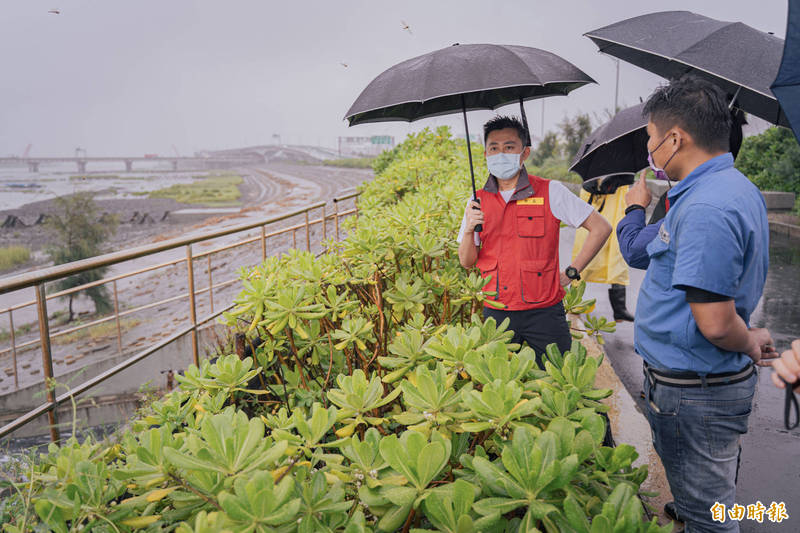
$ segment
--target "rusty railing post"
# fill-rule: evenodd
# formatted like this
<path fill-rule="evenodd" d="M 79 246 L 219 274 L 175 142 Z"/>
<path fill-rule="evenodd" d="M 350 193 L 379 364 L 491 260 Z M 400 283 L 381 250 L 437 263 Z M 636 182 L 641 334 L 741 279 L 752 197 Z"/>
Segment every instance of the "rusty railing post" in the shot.
<path fill-rule="evenodd" d="M 263 224 L 261 227 L 261 243 L 262 257 L 262 261 L 266 261 L 266 232 L 265 227 Z"/>
<path fill-rule="evenodd" d="M 207 256 L 207 268 L 208 272 L 209 292 L 210 310 L 212 314 L 214 310 L 213 293 L 212 271 L 211 269 L 211 255 L 210 252 Z"/>
<path fill-rule="evenodd" d="M 334 205 L 335 211 L 334 215 L 335 221 L 335 226 L 336 240 L 338 241 L 340 240 L 339 229 L 339 214 L 338 203 L 337 199 L 334 198 Z"/>
<path fill-rule="evenodd" d="M 44 375 L 47 401 L 52 406 L 48 413 L 51 441 L 54 442 L 59 442 L 59 431 L 57 425 L 57 407 L 53 379 L 53 369 L 46 296 L 44 283 L 40 282 L 36 286 L 37 311 L 40 336 L 43 370 Z"/>
<path fill-rule="evenodd" d="M 327 240 L 327 223 L 326 208 L 324 204 L 322 207 L 323 234 L 323 240 Z"/>
<path fill-rule="evenodd" d="M 306 237 L 307 251 L 311 252 L 310 237 L 309 212 L 308 209 L 305 212 L 305 229 Z"/>
<path fill-rule="evenodd" d="M 190 318 L 192 325 L 191 335 L 192 339 L 192 349 L 194 364 L 199 367 L 198 339 L 196 314 L 195 291 L 193 265 L 193 258 L 191 244 L 187 244 L 186 249 L 186 255 L 189 294 Z"/>
<path fill-rule="evenodd" d="M 119 312 L 118 291 L 117 282 L 116 278 L 113 282 L 114 306 L 116 325 L 118 341 L 118 353 L 122 355 L 121 323 L 120 320 Z"/>
<path fill-rule="evenodd" d="M 296 241 L 296 228 L 293 228 L 292 231 L 292 244 L 293 242 L 292 248 L 295 249 L 297 248 Z"/>
<path fill-rule="evenodd" d="M 18 368 L 16 347 L 15 338 L 14 324 L 13 319 L 13 311 L 9 307 L 8 313 L 9 317 L 10 331 L 10 338 L 12 346 L 12 357 L 13 363 L 14 377 L 15 389 L 19 389 L 18 376 Z"/>

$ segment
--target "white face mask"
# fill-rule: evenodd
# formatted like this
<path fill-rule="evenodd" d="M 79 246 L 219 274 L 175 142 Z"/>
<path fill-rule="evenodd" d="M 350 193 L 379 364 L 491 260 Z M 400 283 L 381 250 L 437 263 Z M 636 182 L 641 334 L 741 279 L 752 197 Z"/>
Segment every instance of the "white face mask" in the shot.
<path fill-rule="evenodd" d="M 499 153 L 486 157 L 487 165 L 489 172 L 497 178 L 501 180 L 506 180 L 514 178 L 519 172 L 522 165 L 519 153 Z"/>

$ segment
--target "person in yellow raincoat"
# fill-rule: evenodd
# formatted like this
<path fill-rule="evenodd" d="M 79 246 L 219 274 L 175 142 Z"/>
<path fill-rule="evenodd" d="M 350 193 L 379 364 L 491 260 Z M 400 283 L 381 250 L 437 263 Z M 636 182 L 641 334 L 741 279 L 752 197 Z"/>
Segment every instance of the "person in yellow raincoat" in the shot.
<path fill-rule="evenodd" d="M 621 254 L 616 231 L 612 231 L 611 235 L 598 253 L 582 272 L 582 278 L 588 282 L 610 284 L 609 297 L 615 321 L 633 321 L 634 317 L 626 309 L 626 287 L 629 283 L 629 273 L 628 266 Z M 620 220 L 625 216 L 625 195 L 633 181 L 633 174 L 618 174 L 585 181 L 580 198 L 591 205 L 615 228 Z M 587 230 L 577 228 L 572 255 L 574 257 L 583 245 L 587 235 Z"/>

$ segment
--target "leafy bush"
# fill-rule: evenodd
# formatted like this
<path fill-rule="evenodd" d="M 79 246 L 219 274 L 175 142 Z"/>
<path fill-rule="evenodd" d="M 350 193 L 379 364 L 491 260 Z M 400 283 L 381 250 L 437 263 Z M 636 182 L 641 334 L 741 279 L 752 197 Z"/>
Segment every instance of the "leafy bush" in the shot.
<path fill-rule="evenodd" d="M 642 520 L 643 508 L 637 494 L 647 468 L 631 466 L 637 455 L 632 446 L 602 447 L 605 425 L 599 400 L 612 393 L 592 386 L 600 360 L 591 357 L 577 340 L 564 355 L 553 344 L 547 349 L 545 370 L 537 369 L 533 349 L 512 344 L 507 325 L 480 319 L 483 280 L 459 267 L 453 236 L 462 214 L 468 186 L 461 147 L 442 129 L 408 137 L 383 172 L 364 188 L 357 221 L 350 222 L 350 236 L 342 243 L 327 243 L 331 253 L 318 257 L 297 250 L 242 273 L 243 290 L 226 320 L 254 337 L 254 357 L 225 356 L 190 367 L 178 380 L 181 388 L 150 404 L 115 441 L 55 444 L 31 468 L 26 479 L 7 486 L 16 493 L 0 506 L 6 531 L 57 530 L 206 532 L 211 531 L 308 532 L 431 531 L 462 532 L 561 531 L 593 533 L 624 531 L 652 533 L 671 530 Z M 576 287 L 564 302 L 572 311 L 587 312 L 593 306 Z"/>
<path fill-rule="evenodd" d="M 744 141 L 735 166 L 762 190 L 767 190 L 793 192 L 800 198 L 800 155 L 800 146 L 789 128 L 771 127 L 761 134 L 748 137 Z M 800 201 L 795 211 L 800 215 Z"/>

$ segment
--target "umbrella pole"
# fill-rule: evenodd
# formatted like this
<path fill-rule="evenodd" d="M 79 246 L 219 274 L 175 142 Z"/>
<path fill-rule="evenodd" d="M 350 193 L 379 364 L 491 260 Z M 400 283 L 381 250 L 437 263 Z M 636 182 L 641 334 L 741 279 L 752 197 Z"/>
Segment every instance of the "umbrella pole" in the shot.
<path fill-rule="evenodd" d="M 471 151 L 471 146 L 466 110 L 465 100 L 463 94 L 461 96 L 462 110 L 465 128 L 467 149 L 471 176 L 471 182 L 473 195 L 473 199 L 477 199 L 476 192 L 474 173 Z"/>
<path fill-rule="evenodd" d="M 471 150 L 471 144 L 468 125 L 465 101 L 464 94 L 461 95 L 462 111 L 464 120 L 466 139 L 471 178 L 471 182 L 473 195 L 473 200 L 477 202 L 481 202 L 477 197 L 476 192 L 474 172 Z M 482 224 L 477 224 L 474 229 L 475 231 L 480 233 L 482 230 Z"/>
<path fill-rule="evenodd" d="M 522 120 L 526 133 L 527 138 L 524 146 L 532 146 L 532 140 L 523 103 L 523 98 L 520 96 L 519 100 L 521 112 L 521 116 Z"/>

